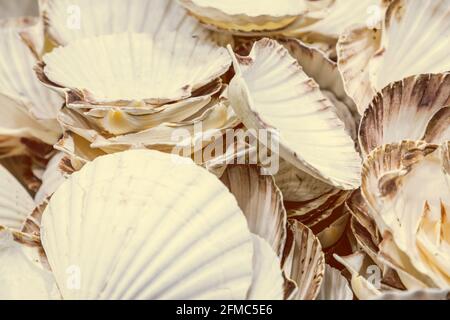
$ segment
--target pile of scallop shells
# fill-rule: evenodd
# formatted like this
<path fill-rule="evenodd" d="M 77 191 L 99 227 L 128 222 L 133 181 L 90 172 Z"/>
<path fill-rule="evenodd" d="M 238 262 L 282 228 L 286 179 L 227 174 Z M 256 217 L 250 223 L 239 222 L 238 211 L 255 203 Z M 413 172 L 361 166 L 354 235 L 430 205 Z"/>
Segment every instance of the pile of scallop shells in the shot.
<path fill-rule="evenodd" d="M 295 300 L 410 299 L 450 299 L 450 0 L 49 0 L 0 0 L 0 299 L 286 299 Z M 238 130 L 247 136 L 223 148 L 221 137 Z M 260 151 L 264 150 L 278 166 L 272 171 Z M 255 132 L 270 132 L 271 144 Z"/>

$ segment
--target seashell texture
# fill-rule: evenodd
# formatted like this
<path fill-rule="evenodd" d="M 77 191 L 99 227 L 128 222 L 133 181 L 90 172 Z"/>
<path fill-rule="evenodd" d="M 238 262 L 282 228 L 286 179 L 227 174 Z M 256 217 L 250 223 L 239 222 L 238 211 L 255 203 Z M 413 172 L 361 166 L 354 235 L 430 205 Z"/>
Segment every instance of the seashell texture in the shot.
<path fill-rule="evenodd" d="M 256 130 L 269 130 L 273 139 L 279 142 L 280 154 L 283 158 L 300 169 L 317 178 L 332 185 L 346 189 L 356 188 L 359 184 L 360 162 L 359 156 L 355 150 L 353 142 L 346 132 L 342 123 L 336 115 L 331 104 L 321 93 L 317 84 L 305 74 L 295 61 L 282 46 L 269 39 L 264 39 L 255 43 L 251 53 L 248 57 L 237 57 L 234 64 L 236 75 L 230 83 L 229 94 L 231 105 L 246 127 Z M 333 166 L 329 161 L 332 152 Z"/>
<path fill-rule="evenodd" d="M 3 227 L 20 230 L 25 221 L 26 217 L 34 210 L 34 203 L 32 198 L 28 192 L 12 174 L 2 166 L 0 166 L 0 181 L 1 185 L 0 192 L 0 228 Z"/>
<path fill-rule="evenodd" d="M 163 34 L 179 32 L 188 39 L 193 36 L 200 37 L 209 37 L 210 33 L 200 27 L 196 20 L 188 16 L 185 11 L 172 0 L 101 0 L 93 2 L 88 0 L 39 0 L 41 13 L 45 18 L 47 34 L 57 45 L 66 45 L 77 40 L 104 35 L 128 32 L 132 33 Z M 146 19 L 150 14 L 153 19 Z"/>
<path fill-rule="evenodd" d="M 199 41 L 190 41 L 183 42 L 176 38 L 176 33 L 164 34 L 164 41 L 159 41 L 146 34 L 126 34 L 122 33 L 79 40 L 61 48 L 57 48 L 43 57 L 43 71 L 48 80 L 59 86 L 81 94 L 83 101 L 94 103 L 109 103 L 116 104 L 127 101 L 140 101 L 156 105 L 176 101 L 190 97 L 194 91 L 209 83 L 226 72 L 230 65 L 231 61 L 225 49 Z M 83 66 L 87 72 L 79 73 L 77 66 Z M 178 50 L 170 51 L 176 42 Z M 170 70 L 176 70 L 170 77 L 168 77 Z"/>
<path fill-rule="evenodd" d="M 52 273 L 44 269 L 39 261 L 39 253 L 37 248 L 28 247 L 15 241 L 12 233 L 4 229 L 0 229 L 0 283 L 1 287 L 0 296 L 1 300 L 53 300 L 60 299 Z"/>
<path fill-rule="evenodd" d="M 411 77 L 392 84 L 381 91 L 366 110 L 361 121 L 359 137 L 361 147 L 366 155 L 379 146 L 386 144 L 398 142 L 406 139 L 415 140 L 425 140 L 431 143 L 441 143 L 450 139 L 450 135 L 446 135 L 445 130 L 448 126 L 449 117 L 444 114 L 438 113 L 445 106 L 450 105 L 450 73 L 433 75 L 429 74 Z M 434 117 L 433 123 L 429 122 Z"/>
<path fill-rule="evenodd" d="M 414 75 L 430 73 L 440 73 L 450 70 L 450 58 L 446 45 L 450 30 L 446 16 L 449 14 L 450 4 L 447 0 L 422 0 L 396 0 L 391 2 L 387 9 L 382 29 L 378 32 L 363 28 L 352 29 L 342 35 L 338 43 L 338 61 L 344 80 L 348 94 L 354 99 L 361 113 L 365 110 L 374 95 L 389 84 Z"/>
<path fill-rule="evenodd" d="M 150 33 L 129 33 L 113 34 L 76 40 L 45 55 L 37 70 L 38 76 L 44 84 L 66 97 L 66 107 L 57 117 L 67 134 L 58 144 L 57 148 L 70 154 L 74 166 L 79 167 L 81 162 L 89 161 L 101 154 L 116 152 L 138 147 L 143 147 L 165 151 L 171 151 L 177 144 L 200 145 L 207 145 L 210 140 L 210 136 L 239 124 L 223 95 L 226 88 L 220 78 L 229 68 L 231 60 L 225 49 L 218 46 L 208 39 L 187 37 L 179 30 L 165 32 L 158 29 L 153 37 Z M 200 123 L 204 133 L 198 142 L 191 137 Z M 77 69 L 69 66 L 84 65 L 90 73 L 79 73 Z M 92 52 L 91 56 L 83 53 Z M 109 54 L 116 51 L 116 56 Z"/>
<path fill-rule="evenodd" d="M 319 293 L 323 279 L 325 268 L 325 264 L 324 257 L 319 240 L 314 235 L 310 229 L 296 221 L 289 222 L 289 231 L 285 249 L 285 256 L 283 260 L 283 268 L 287 276 L 295 285 L 295 289 L 288 298 L 291 300 L 314 300 Z"/>
<path fill-rule="evenodd" d="M 52 197 L 42 217 L 41 237 L 43 245 L 63 298 L 68 299 L 82 298 L 87 299 L 203 299 L 245 298 L 251 285 L 250 296 L 261 298 L 262 293 L 257 290 L 258 286 L 265 288 L 264 284 L 252 283 L 252 278 L 261 279 L 257 272 L 252 271 L 253 252 L 258 252 L 261 270 L 266 270 L 266 266 L 281 278 L 281 270 L 273 270 L 271 260 L 278 259 L 269 245 L 259 241 L 255 248 L 243 214 L 236 202 L 224 186 L 215 177 L 186 159 L 154 151 L 137 150 L 100 157 L 85 166 L 65 181 Z M 81 272 L 80 288 L 76 290 L 67 286 L 66 270 L 72 266 Z M 72 195 L 71 205 L 67 206 L 68 194 Z M 139 260 L 133 252 L 137 248 L 139 252 Z M 178 195 L 176 202 L 172 197 L 173 192 Z M 136 190 L 130 198 L 130 188 Z M 101 222 L 108 218 L 108 223 Z M 272 255 L 267 257 L 264 252 Z"/>
<path fill-rule="evenodd" d="M 5 138 L 6 142 L 12 139 L 14 146 L 9 147 L 8 145 L 2 146 L 1 156 L 11 156 L 25 154 L 27 148 L 20 141 L 21 137 L 49 144 L 55 143 L 61 133 L 61 129 L 55 119 L 57 112 L 62 104 L 62 99 L 56 94 L 42 86 L 36 78 L 32 69 L 37 59 L 36 55 L 40 53 L 39 45 L 43 46 L 42 24 L 35 18 L 17 18 L 9 20 L 0 21 L 0 56 L 8 58 L 0 60 L 0 102 L 4 111 L 0 124 L 0 136 Z M 6 144 L 2 142 L 0 146 Z"/>
<path fill-rule="evenodd" d="M 271 1 L 265 0 L 256 2 L 254 1 L 243 1 L 231 0 L 227 1 L 209 0 L 180 0 L 179 2 L 184 6 L 196 17 L 202 22 L 207 25 L 212 25 L 213 27 L 228 30 L 233 30 L 246 32 L 268 30 L 274 30 L 282 28 L 288 25 L 294 21 L 296 17 L 307 11 L 310 0 L 303 0 L 299 1 L 287 0 L 280 1 L 275 7 Z"/>
<path fill-rule="evenodd" d="M 383 237 L 380 247 L 382 258 L 388 262 L 390 266 L 398 271 L 404 285 L 409 289 L 416 289 L 425 287 L 448 288 L 448 272 L 444 261 L 449 258 L 447 231 L 448 218 L 445 213 L 448 209 L 450 196 L 450 189 L 448 185 L 448 142 L 440 146 L 421 142 L 406 141 L 398 144 L 387 145 L 374 150 L 365 163 L 363 173 L 362 193 L 367 202 L 370 213 Z M 420 184 L 420 194 L 416 191 Z"/>
<path fill-rule="evenodd" d="M 450 0 L 95 0 L 0 0 L 0 299 L 166 300 L 450 300 Z M 186 302 L 181 313 L 211 315 L 204 307 L 190 308 Z M 255 312 L 257 305 L 236 304 L 235 313 L 244 313 Z M 262 304 L 257 314 L 272 314 L 271 304 Z"/>
<path fill-rule="evenodd" d="M 318 11 L 307 12 L 303 17 L 282 31 L 284 36 L 293 36 L 306 35 L 310 38 L 330 38 L 326 40 L 332 42 L 332 39 L 336 39 L 351 26 L 367 24 L 374 27 L 381 23 L 384 14 L 385 6 L 382 0 L 334 0 L 330 6 Z"/>

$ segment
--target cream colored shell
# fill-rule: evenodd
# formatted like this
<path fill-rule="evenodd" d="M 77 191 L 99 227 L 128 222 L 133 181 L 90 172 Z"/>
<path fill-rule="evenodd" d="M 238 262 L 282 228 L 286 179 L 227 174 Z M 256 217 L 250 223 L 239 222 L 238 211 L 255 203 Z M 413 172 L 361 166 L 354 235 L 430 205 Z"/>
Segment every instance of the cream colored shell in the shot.
<path fill-rule="evenodd" d="M 244 217 L 236 202 L 224 186 L 215 177 L 186 159 L 154 151 L 137 150 L 100 157 L 84 166 L 82 170 L 73 174 L 53 196 L 43 215 L 41 231 L 43 245 L 63 298 L 72 299 L 246 299 L 250 287 L 255 288 L 258 284 L 252 282 L 252 277 L 259 278 L 252 270 L 255 249 Z M 78 290 L 68 285 L 67 270 L 71 270 L 80 277 Z M 264 293 L 252 291 L 257 297 Z M 273 252 L 268 261 L 277 257 Z"/>

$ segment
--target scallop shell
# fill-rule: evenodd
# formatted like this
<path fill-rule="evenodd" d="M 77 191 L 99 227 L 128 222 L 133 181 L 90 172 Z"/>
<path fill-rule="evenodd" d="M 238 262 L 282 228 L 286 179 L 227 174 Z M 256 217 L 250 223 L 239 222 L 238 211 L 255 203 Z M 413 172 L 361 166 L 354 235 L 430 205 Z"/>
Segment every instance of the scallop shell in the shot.
<path fill-rule="evenodd" d="M 0 61 L 0 100 L 3 108 L 6 109 L 0 123 L 0 135 L 18 138 L 24 137 L 37 139 L 49 144 L 56 142 L 61 130 L 56 121 L 56 114 L 62 104 L 62 99 L 41 85 L 34 75 L 33 68 L 36 62 L 36 55 L 40 48 L 34 46 L 43 41 L 42 31 L 38 32 L 40 24 L 33 18 L 23 18 L 0 22 L 0 55 L 8 58 Z"/>
<path fill-rule="evenodd" d="M 42 217 L 41 237 L 43 246 L 63 297 L 67 299 L 204 299 L 245 298 L 252 281 L 253 242 L 244 216 L 230 193 L 213 175 L 193 164 L 191 160 L 154 151 L 136 150 L 101 157 L 85 165 L 82 170 L 71 175 L 54 194 Z M 74 270 L 81 276 L 78 290 L 67 285 L 67 268 Z M 176 200 L 171 196 L 177 194 Z"/>
<path fill-rule="evenodd" d="M 344 88 L 344 84 L 336 63 L 328 58 L 322 51 L 295 39 L 290 39 L 282 42 L 282 43 L 288 50 L 292 57 L 294 57 L 307 75 L 313 79 L 318 84 L 323 95 L 325 95 L 334 106 L 334 109 L 337 115 L 343 122 L 347 131 L 356 142 L 357 132 L 357 127 L 359 124 L 359 115 L 356 106 L 351 98 L 347 94 Z"/>
<path fill-rule="evenodd" d="M 155 127 L 161 123 L 180 122 L 200 114 L 205 113 L 217 99 L 210 96 L 217 94 L 222 89 L 222 85 L 221 81 L 215 81 L 216 84 L 211 91 L 203 93 L 199 96 L 195 96 L 179 101 L 159 106 L 147 105 L 143 103 L 132 103 L 127 106 L 122 106 L 94 105 L 82 102 L 68 100 L 66 106 L 82 114 L 84 118 L 101 130 L 114 135 L 121 135 L 133 133 Z"/>
<path fill-rule="evenodd" d="M 406 141 L 398 144 L 386 145 L 374 150 L 364 164 L 363 173 L 362 193 L 367 202 L 372 216 L 376 222 L 378 228 L 382 234 L 388 233 L 392 234 L 395 245 L 407 256 L 414 268 L 427 277 L 431 278 L 434 286 L 445 288 L 448 284 L 448 262 L 450 258 L 446 247 L 448 243 L 445 229 L 448 222 L 445 212 L 449 210 L 450 201 L 449 172 L 445 169 L 448 165 L 448 156 L 446 157 L 447 144 L 440 146 L 418 142 Z"/>
<path fill-rule="evenodd" d="M 199 39 L 190 39 L 177 37 L 177 33 L 173 32 L 154 38 L 149 34 L 126 33 L 100 36 L 94 38 L 82 39 L 71 43 L 64 47 L 57 48 L 43 57 L 43 71 L 48 80 L 61 87 L 63 91 L 71 90 L 82 96 L 84 101 L 95 103 L 122 103 L 126 101 L 143 101 L 150 104 L 160 104 L 176 101 L 190 97 L 192 92 L 211 82 L 226 72 L 230 66 L 231 61 L 225 49 Z M 79 73 L 79 68 L 74 66 L 83 66 L 84 73 Z"/>
<path fill-rule="evenodd" d="M 450 139 L 450 135 L 445 135 L 445 124 L 450 121 L 448 115 L 437 113 L 445 106 L 450 105 L 450 73 L 442 74 L 428 74 L 410 77 L 390 85 L 382 90 L 374 99 L 365 112 L 360 125 L 359 137 L 361 148 L 366 155 L 379 146 L 404 140 L 423 140 L 427 129 L 427 142 L 436 143 Z M 434 116 L 432 127 L 428 129 L 428 125 Z"/>
<path fill-rule="evenodd" d="M 342 276 L 341 272 L 337 269 L 333 268 L 327 264 L 325 267 L 325 275 L 323 280 L 321 289 L 318 296 L 318 300 L 353 300 L 353 293 L 346 278 Z"/>
<path fill-rule="evenodd" d="M 369 22 L 374 27 L 380 24 L 383 17 L 385 8 L 381 0 L 334 0 L 330 6 L 320 11 L 315 11 L 307 13 L 300 19 L 282 31 L 283 36 L 292 37 L 306 36 L 310 37 L 314 36 L 324 38 L 337 39 L 347 29 L 352 26 L 359 25 L 367 25 Z"/>
<path fill-rule="evenodd" d="M 289 231 L 285 251 L 286 256 L 283 260 L 283 269 L 287 277 L 295 283 L 296 289 L 293 294 L 288 298 L 291 300 L 314 300 L 319 293 L 321 286 L 325 270 L 325 266 L 324 255 L 319 241 L 310 229 L 296 221 L 289 222 Z"/>
<path fill-rule="evenodd" d="M 445 0 L 414 0 L 410 1 L 396 0 L 391 3 L 388 8 L 382 30 L 382 41 L 374 47 L 375 41 L 371 38 L 371 32 L 367 30 L 362 32 L 364 39 L 359 39 L 358 44 L 366 43 L 363 50 L 355 52 L 356 44 L 343 40 L 339 46 L 341 62 L 345 66 L 340 70 L 344 72 L 344 78 L 354 90 L 348 93 L 353 96 L 357 90 L 357 86 L 365 88 L 361 92 L 372 92 L 372 96 L 368 94 L 359 101 L 355 99 L 361 111 L 365 109 L 374 94 L 389 84 L 413 75 L 429 73 L 440 73 L 450 70 L 450 59 L 448 47 L 448 38 L 450 34 L 447 17 L 450 11 L 450 3 Z M 352 69 L 352 71 L 348 72 L 342 69 Z M 363 77 L 365 82 L 360 81 Z"/>
<path fill-rule="evenodd" d="M 0 299 L 5 300 L 40 300 L 59 299 L 59 295 L 53 275 L 48 271 L 43 269 L 39 261 L 39 254 L 36 248 L 28 247 L 15 241 L 13 235 L 8 231 L 0 229 L 0 285 L 2 289 L 0 292 Z"/>
<path fill-rule="evenodd" d="M 94 2 L 87 0 L 40 0 L 41 10 L 46 22 L 46 31 L 56 44 L 63 45 L 82 39 L 103 35 L 127 32 L 146 33 L 154 35 L 178 32 L 187 37 L 194 35 L 198 37 L 207 37 L 209 33 L 201 28 L 195 19 L 187 16 L 186 11 L 172 0 L 131 0 L 127 1 L 117 0 L 99 0 Z M 148 19 L 149 15 L 153 18 Z"/>
<path fill-rule="evenodd" d="M 374 96 L 375 92 L 371 85 L 370 78 L 367 66 L 379 47 L 381 42 L 381 30 L 377 29 L 368 29 L 365 27 L 358 27 L 354 29 L 350 29 L 339 37 L 337 44 L 338 67 L 344 81 L 344 87 L 347 93 L 353 100 L 357 106 L 358 111 L 362 115 Z"/>
<path fill-rule="evenodd" d="M 351 138 L 345 131 L 344 126 L 333 111 L 333 106 L 321 93 L 317 84 L 302 71 L 298 64 L 289 54 L 286 49 L 275 41 L 268 39 L 264 39 L 255 43 L 251 53 L 248 57 L 236 57 L 240 61 L 235 61 L 235 67 L 236 75 L 230 83 L 229 96 L 231 104 L 236 113 L 247 127 L 256 130 L 269 130 L 273 140 L 279 141 L 280 155 L 298 168 L 327 183 L 345 189 L 357 188 L 360 182 L 360 158 L 354 148 L 354 144 Z M 329 162 L 332 157 L 333 163 Z"/>
<path fill-rule="evenodd" d="M 184 6 L 196 17 L 202 22 L 207 25 L 211 25 L 217 28 L 227 30 L 234 30 L 246 32 L 280 29 L 291 23 L 300 15 L 308 10 L 308 4 L 309 0 L 303 1 L 285 0 L 279 2 L 275 7 L 270 0 L 254 1 L 246 1 L 230 0 L 226 1 L 214 0 L 178 0 Z"/>
<path fill-rule="evenodd" d="M 251 232 L 258 235 L 267 241 L 271 246 L 274 252 L 280 257 L 282 256 L 286 239 L 286 227 L 287 219 L 282 196 L 280 191 L 275 184 L 272 176 L 262 175 L 259 168 L 255 166 L 235 165 L 229 165 L 221 179 L 235 197 L 239 205 L 247 219 L 248 225 Z"/>
<path fill-rule="evenodd" d="M 0 189 L 0 226 L 20 230 L 26 218 L 34 210 L 34 204 L 33 200 L 29 194 L 21 184 L 16 179 L 11 173 L 2 166 L 0 166 L 0 182 L 2 185 Z"/>

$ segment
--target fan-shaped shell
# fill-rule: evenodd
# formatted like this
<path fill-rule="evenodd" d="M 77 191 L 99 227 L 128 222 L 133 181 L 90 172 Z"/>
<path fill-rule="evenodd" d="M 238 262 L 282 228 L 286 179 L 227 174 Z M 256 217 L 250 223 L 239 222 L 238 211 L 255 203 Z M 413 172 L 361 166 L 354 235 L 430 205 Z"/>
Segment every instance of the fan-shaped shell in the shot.
<path fill-rule="evenodd" d="M 159 38 L 154 38 L 148 34 L 127 34 L 123 33 L 79 40 L 71 43 L 65 47 L 57 48 L 43 58 L 44 64 L 44 73 L 50 81 L 62 87 L 81 93 L 85 101 L 97 103 L 107 103 L 125 101 L 143 101 L 154 104 L 160 104 L 179 100 L 190 97 L 193 91 L 211 82 L 227 71 L 231 63 L 230 59 L 225 49 L 197 39 L 178 38 L 176 33 L 165 34 Z M 82 66 L 84 72 L 80 73 L 77 66 Z"/>
<path fill-rule="evenodd" d="M 375 93 L 380 91 L 389 84 L 413 75 L 429 73 L 440 73 L 450 70 L 450 59 L 448 41 L 450 30 L 448 23 L 448 15 L 450 11 L 450 3 L 445 0 L 396 0 L 391 2 L 387 10 L 382 30 L 382 37 L 379 43 L 373 33 L 367 29 L 358 31 L 351 31 L 343 36 L 338 47 L 344 80 L 347 82 L 349 94 L 354 98 L 359 108 L 362 112 L 367 106 Z M 355 37 L 357 42 L 347 40 Z M 359 51 L 355 50 L 360 44 Z"/>
<path fill-rule="evenodd" d="M 335 62 L 329 59 L 322 51 L 304 43 L 296 39 L 290 39 L 281 42 L 288 50 L 292 57 L 294 57 L 307 75 L 313 79 L 318 84 L 323 95 L 330 100 L 334 107 L 334 110 L 339 118 L 344 124 L 347 131 L 356 142 L 357 126 L 359 123 L 359 116 L 355 104 L 345 91 L 341 75 Z"/>
<path fill-rule="evenodd" d="M 342 34 L 339 38 L 336 46 L 338 59 L 338 67 L 344 81 L 344 88 L 348 94 L 354 101 L 360 114 L 362 115 L 374 96 L 375 92 L 371 85 L 370 78 L 367 66 L 380 45 L 381 39 L 381 31 L 378 29 L 369 29 L 365 27 L 358 27 L 354 29 L 350 29 Z"/>
<path fill-rule="evenodd" d="M 106 299 L 152 299 L 245 298 L 251 283 L 253 244 L 244 216 L 230 193 L 215 177 L 186 159 L 154 151 L 136 150 L 102 157 L 84 166 L 82 170 L 71 175 L 54 194 L 42 217 L 41 237 L 43 245 L 63 298 Z M 67 286 L 67 267 L 81 276 L 78 289 Z"/>
<path fill-rule="evenodd" d="M 325 182 L 344 189 L 356 188 L 359 184 L 360 166 L 361 159 L 355 150 L 353 140 L 345 131 L 344 126 L 336 115 L 330 102 L 321 93 L 317 84 L 302 71 L 298 64 L 289 54 L 287 50 L 275 41 L 268 39 L 264 39 L 255 43 L 251 53 L 248 57 L 237 57 L 235 64 L 236 76 L 232 79 L 229 89 L 229 96 L 231 104 L 236 113 L 247 127 L 254 130 L 269 130 L 272 140 L 279 142 L 280 156 L 302 170 Z"/>
<path fill-rule="evenodd" d="M 64 45 L 80 39 L 110 34 L 114 34 L 126 32 L 145 33 L 153 35 L 164 34 L 172 32 L 178 32 L 183 36 L 190 37 L 194 35 L 204 38 L 210 33 L 203 30 L 195 19 L 188 16 L 185 10 L 172 0 L 99 0 L 94 2 L 87 0 L 40 0 L 41 11 L 46 21 L 46 30 L 53 41 L 60 45 Z"/>
<path fill-rule="evenodd" d="M 55 143 L 60 133 L 60 129 L 55 120 L 56 114 L 62 104 L 62 99 L 56 94 L 46 88 L 37 80 L 33 70 L 36 60 L 36 55 L 40 49 L 35 46 L 43 44 L 42 26 L 35 18 L 21 18 L 0 22 L 0 55 L 5 58 L 0 61 L 0 101 L 5 112 L 0 122 L 0 134 L 4 136 L 34 138 L 49 144 Z"/>
<path fill-rule="evenodd" d="M 382 90 L 374 99 L 365 112 L 361 122 L 359 134 L 360 144 L 362 149 L 366 155 L 379 146 L 404 140 L 423 140 L 427 129 L 428 129 L 427 142 L 438 144 L 441 140 L 450 139 L 450 136 L 445 137 L 445 131 L 440 134 L 434 131 L 442 132 L 446 123 L 450 121 L 448 115 L 444 114 L 435 115 L 445 106 L 450 105 L 450 73 L 433 75 L 429 74 L 410 77 L 390 85 Z M 427 127 L 433 117 L 433 127 Z"/>

